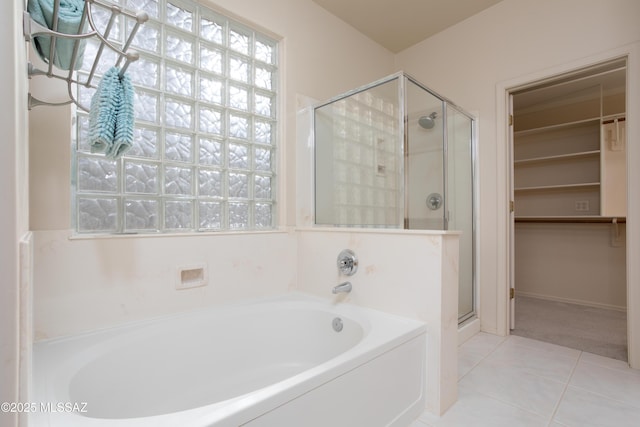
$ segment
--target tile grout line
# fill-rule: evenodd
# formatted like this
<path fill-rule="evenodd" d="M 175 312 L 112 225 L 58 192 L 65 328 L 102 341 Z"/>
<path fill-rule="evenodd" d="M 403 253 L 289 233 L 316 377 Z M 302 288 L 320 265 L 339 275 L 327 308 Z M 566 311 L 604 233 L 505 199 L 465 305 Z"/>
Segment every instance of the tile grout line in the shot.
<path fill-rule="evenodd" d="M 558 401 L 555 406 L 548 423 L 548 426 L 550 427 L 554 421 L 554 419 L 565 395 L 577 367 L 581 360 L 584 352 L 580 350 L 580 353 L 573 367 Z"/>
<path fill-rule="evenodd" d="M 562 384 L 565 384 L 565 381 L 550 377 L 550 376 L 532 372 L 526 372 L 528 375 L 546 380 L 547 381 L 551 381 Z M 534 346 L 529 346 L 518 343 L 513 344 L 534 351 L 547 351 Z M 567 379 L 567 383 L 570 381 L 578 362 L 575 363 Z M 555 353 L 557 354 L 554 355 L 565 359 L 573 359 L 573 356 Z M 581 356 L 583 352 L 575 349 L 570 349 L 578 352 L 578 358 L 575 360 L 580 360 Z M 489 356 L 493 351 L 492 352 L 485 357 L 485 358 Z M 533 340 L 529 338 L 525 339 Z M 498 346 L 494 351 L 497 350 Z M 537 341 L 536 339 L 532 341 Z"/>
<path fill-rule="evenodd" d="M 532 338 L 524 337 L 517 335 L 512 335 L 521 339 L 528 340 L 523 342 L 517 343 L 514 345 L 519 345 L 530 349 L 542 351 L 555 353 L 559 353 L 559 349 L 570 350 L 581 354 L 584 350 L 577 349 L 556 344 Z M 548 347 L 546 348 L 535 345 L 530 345 L 527 341 L 532 341 L 538 343 L 547 345 Z M 562 355 L 566 357 L 572 357 L 567 354 Z"/>
<path fill-rule="evenodd" d="M 458 379 L 456 384 L 459 385 L 460 381 L 467 375 L 471 372 L 484 360 L 490 355 L 508 339 L 508 336 L 502 339 L 496 346 L 484 355 L 475 363 L 473 365 L 463 376 Z M 433 427 L 433 425 L 419 418 L 414 421 L 416 421 L 423 424 L 427 427 Z M 494 398 L 485 394 L 488 397 L 494 399 Z M 459 348 L 462 346 L 458 346 L 458 350 Z"/>
<path fill-rule="evenodd" d="M 586 360 L 583 362 L 589 365 L 593 365 L 607 370 L 616 372 L 621 373 L 625 372 L 625 370 L 618 367 L 613 367 L 609 365 L 601 363 L 599 363 L 596 361 L 590 361 Z M 636 370 L 632 368 L 630 368 L 627 363 L 627 369 L 628 369 L 632 371 L 632 375 L 636 375 L 640 374 L 640 370 Z M 617 361 L 620 359 L 612 359 Z"/>
<path fill-rule="evenodd" d="M 632 403 L 601 393 L 597 391 L 577 385 L 572 385 L 572 387 L 608 400 L 610 400 L 626 406 L 640 409 L 640 404 L 636 405 L 637 404 Z M 623 375 L 624 371 L 618 368 L 612 367 L 592 361 L 584 360 L 583 363 L 589 365 L 596 366 L 599 368 L 614 372 Z M 581 355 L 579 360 L 582 360 L 582 353 Z"/>
<path fill-rule="evenodd" d="M 544 418 L 543 415 L 528 408 L 525 408 L 514 403 L 509 401 L 503 400 L 500 398 L 484 392 L 474 389 L 472 393 L 478 394 L 497 402 L 509 407 L 514 408 L 520 411 L 529 413 L 529 414 Z"/>
<path fill-rule="evenodd" d="M 571 387 L 596 396 L 600 398 L 615 402 L 619 404 L 627 406 L 633 408 L 640 409 L 640 405 L 638 405 L 609 396 L 580 386 L 572 385 Z"/>
<path fill-rule="evenodd" d="M 493 348 L 493 349 L 483 356 L 475 363 L 473 365 L 466 373 L 459 378 L 458 377 L 457 383 L 458 383 L 465 377 L 470 373 L 481 363 L 501 346 L 506 342 L 509 336 L 507 336 L 502 339 L 500 343 Z"/>
<path fill-rule="evenodd" d="M 550 427 L 556 425 L 564 427 L 571 427 L 571 425 L 555 420 L 561 406 L 569 388 L 580 390 L 623 405 L 633 408 L 640 408 L 640 405 L 637 405 L 595 392 L 576 385 L 572 383 L 573 377 L 581 363 L 596 366 L 607 371 L 611 371 L 615 373 L 622 373 L 625 371 L 619 368 L 595 361 L 589 360 L 587 356 L 589 353 L 581 350 L 573 349 L 577 351 L 577 356 L 573 355 L 575 358 L 566 380 L 560 381 L 535 373 L 528 373 L 531 375 L 563 384 L 562 391 L 555 404 L 552 412 L 545 426 Z M 493 354 L 494 354 L 509 341 L 509 336 L 506 336 L 494 347 L 484 355 L 461 377 L 458 380 L 458 384 L 471 372 L 478 368 L 479 365 L 484 362 Z M 506 401 L 487 393 L 474 389 L 473 392 L 500 403 L 537 416 L 542 416 L 541 414 L 520 406 L 511 402 Z M 528 346 L 523 343 L 515 343 L 520 344 L 524 347 L 539 350 L 545 350 L 532 346 Z M 428 426 L 432 426 L 429 422 L 419 420 Z"/>
<path fill-rule="evenodd" d="M 561 401 L 564 395 L 575 370 L 582 356 L 583 351 L 575 350 L 579 352 L 578 357 L 576 360 L 566 381 L 560 381 L 541 375 L 533 373 L 527 373 L 529 375 L 543 379 L 548 381 L 552 381 L 557 383 L 564 384 L 563 390 L 555 406 L 547 426 L 550 426 Z M 544 415 L 513 403 L 513 402 L 503 400 L 500 398 L 478 390 L 474 390 L 474 392 L 506 405 L 510 406 L 537 416 L 544 417 Z M 480 361 L 483 361 L 505 344 L 509 338 L 508 336 L 499 344 Z M 530 346 L 522 345 L 523 347 L 535 350 L 539 350 L 539 348 Z M 465 376 L 476 368 L 480 363 L 479 361 Z"/>
<path fill-rule="evenodd" d="M 482 395 L 488 398 L 510 407 L 526 412 L 530 414 L 538 416 L 543 417 L 541 414 L 531 410 L 532 409 L 522 407 L 511 402 L 503 400 L 497 397 L 487 393 L 474 389 L 474 393 Z M 508 341 L 511 335 L 507 335 L 504 339 L 489 352 L 462 377 L 459 379 L 458 384 L 462 378 L 471 372 L 483 361 L 496 351 Z M 556 380 L 550 379 L 550 378 L 534 374 L 529 374 L 547 380 L 559 382 Z M 568 381 L 570 380 L 573 373 L 574 366 L 570 375 Z M 561 397 L 565 394 L 563 389 L 563 393 Z M 532 347 L 525 347 L 528 348 L 534 348 Z M 578 361 L 580 357 L 579 355 Z M 555 407 L 554 412 L 555 414 Z M 576 364 L 577 367 L 577 361 Z M 553 413 L 552 416 L 553 419 Z"/>

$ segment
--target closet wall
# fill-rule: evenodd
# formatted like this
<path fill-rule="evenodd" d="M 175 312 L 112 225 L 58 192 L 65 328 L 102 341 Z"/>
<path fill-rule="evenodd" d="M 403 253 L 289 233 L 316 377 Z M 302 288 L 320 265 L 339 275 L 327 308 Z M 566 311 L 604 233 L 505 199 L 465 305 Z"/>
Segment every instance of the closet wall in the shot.
<path fill-rule="evenodd" d="M 607 224 L 553 223 L 516 223 L 515 270 L 516 295 L 533 296 L 546 299 L 583 304 L 607 308 L 626 309 L 626 287 L 624 226 L 620 227 L 621 239 L 619 247 L 611 245 L 611 226 Z"/>
<path fill-rule="evenodd" d="M 626 199 L 625 83 L 626 73 L 624 61 L 617 61 L 552 82 L 548 82 L 514 94 L 514 144 L 513 149 L 515 220 L 515 285 L 517 294 L 611 308 L 626 309 L 626 249 L 625 245 Z"/>

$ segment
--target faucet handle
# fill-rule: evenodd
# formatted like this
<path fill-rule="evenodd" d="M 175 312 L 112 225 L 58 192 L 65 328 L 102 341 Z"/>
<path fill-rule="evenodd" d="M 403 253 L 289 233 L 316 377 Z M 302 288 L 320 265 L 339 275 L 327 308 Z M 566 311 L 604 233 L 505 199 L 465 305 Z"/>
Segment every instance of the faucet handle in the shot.
<path fill-rule="evenodd" d="M 350 276 L 356 273 L 358 268 L 358 260 L 354 252 L 350 249 L 342 250 L 338 256 L 337 262 L 337 266 L 340 272 L 345 275 Z"/>

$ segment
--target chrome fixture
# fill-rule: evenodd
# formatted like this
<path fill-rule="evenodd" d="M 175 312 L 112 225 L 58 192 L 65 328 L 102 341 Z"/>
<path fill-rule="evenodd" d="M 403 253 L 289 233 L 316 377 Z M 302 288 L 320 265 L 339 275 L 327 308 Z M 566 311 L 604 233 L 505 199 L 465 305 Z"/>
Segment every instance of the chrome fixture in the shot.
<path fill-rule="evenodd" d="M 427 198 L 426 204 L 430 210 L 437 210 L 442 204 L 443 200 L 441 195 L 437 193 L 431 193 Z"/>
<path fill-rule="evenodd" d="M 431 129 L 433 128 L 435 124 L 435 120 L 437 116 L 437 112 L 433 112 L 427 116 L 423 116 L 419 118 L 418 122 L 421 127 L 425 129 Z"/>
<path fill-rule="evenodd" d="M 350 276 L 356 273 L 358 268 L 358 260 L 354 252 L 350 249 L 342 250 L 338 256 L 337 262 L 337 266 L 340 272 L 345 275 Z"/>
<path fill-rule="evenodd" d="M 343 293 L 347 293 L 351 292 L 352 288 L 352 284 L 349 282 L 344 282 L 339 285 L 335 286 L 332 290 L 333 295 L 334 294 Z"/>
<path fill-rule="evenodd" d="M 343 327 L 344 327 L 342 319 L 338 317 L 337 317 L 333 319 L 332 324 L 334 331 L 338 332 L 342 331 Z"/>

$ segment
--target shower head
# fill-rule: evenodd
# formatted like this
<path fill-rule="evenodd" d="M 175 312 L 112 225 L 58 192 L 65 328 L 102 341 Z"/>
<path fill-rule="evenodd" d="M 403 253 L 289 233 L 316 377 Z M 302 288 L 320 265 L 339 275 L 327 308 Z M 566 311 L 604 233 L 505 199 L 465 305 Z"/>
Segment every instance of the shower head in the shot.
<path fill-rule="evenodd" d="M 435 118 L 437 117 L 437 113 L 436 112 L 432 112 L 431 114 L 427 116 L 423 116 L 419 118 L 418 123 L 422 128 L 426 129 L 430 129 L 434 127 L 435 123 Z"/>

